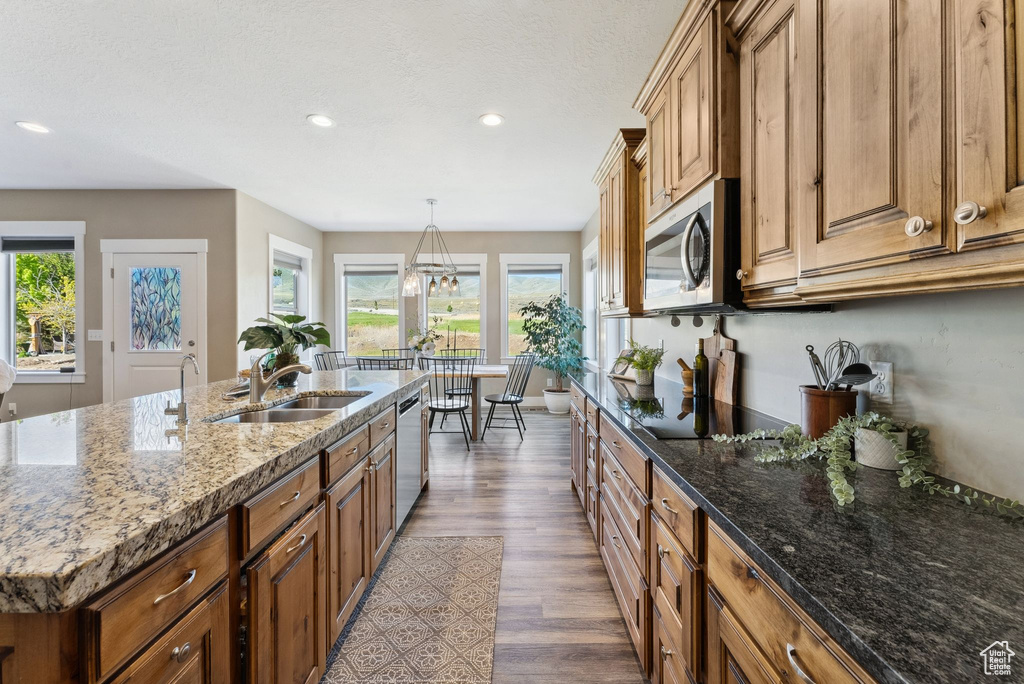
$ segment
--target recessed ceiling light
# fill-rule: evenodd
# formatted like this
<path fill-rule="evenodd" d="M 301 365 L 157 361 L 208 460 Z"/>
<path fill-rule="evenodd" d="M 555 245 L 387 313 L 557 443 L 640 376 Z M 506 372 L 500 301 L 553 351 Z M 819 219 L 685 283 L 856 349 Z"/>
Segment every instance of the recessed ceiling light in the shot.
<path fill-rule="evenodd" d="M 479 119 L 480 123 L 486 126 L 496 126 L 500 125 L 504 122 L 504 118 L 500 115 L 495 113 L 489 113 L 482 115 Z"/>
<path fill-rule="evenodd" d="M 16 125 L 22 129 L 37 133 L 47 133 L 51 132 L 49 128 L 38 123 L 23 121 L 15 121 Z"/>
<path fill-rule="evenodd" d="M 326 115 L 318 114 L 312 114 L 307 116 L 307 121 L 312 124 L 321 127 L 331 127 L 335 125 L 335 121 Z"/>

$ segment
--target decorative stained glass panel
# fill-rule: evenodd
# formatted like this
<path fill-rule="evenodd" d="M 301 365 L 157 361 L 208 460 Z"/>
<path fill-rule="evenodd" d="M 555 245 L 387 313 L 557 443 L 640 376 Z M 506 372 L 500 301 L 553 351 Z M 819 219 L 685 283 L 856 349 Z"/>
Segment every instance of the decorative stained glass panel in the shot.
<path fill-rule="evenodd" d="M 181 269 L 176 267 L 132 267 L 130 271 L 131 281 L 130 307 L 131 321 L 131 348 L 135 350 L 177 350 L 181 348 L 181 309 L 180 305 L 181 289 Z"/>

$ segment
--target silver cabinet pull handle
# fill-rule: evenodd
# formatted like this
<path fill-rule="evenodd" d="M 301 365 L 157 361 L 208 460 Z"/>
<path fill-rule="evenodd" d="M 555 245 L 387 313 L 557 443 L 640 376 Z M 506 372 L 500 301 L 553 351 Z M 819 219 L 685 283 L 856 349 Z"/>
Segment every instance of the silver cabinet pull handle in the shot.
<path fill-rule="evenodd" d="M 807 684 L 816 684 L 802 669 L 799 665 L 796 659 L 796 648 L 791 644 L 787 642 L 786 647 L 788 660 L 799 680 Z"/>
<path fill-rule="evenodd" d="M 660 545 L 658 545 L 657 550 L 658 555 L 660 559 L 663 559 L 665 555 L 669 555 L 671 551 L 666 549 Z"/>
<path fill-rule="evenodd" d="M 294 551 L 302 547 L 305 543 L 307 539 L 307 534 L 302 534 L 299 539 L 297 543 L 293 546 L 285 550 L 287 555 Z"/>
<path fill-rule="evenodd" d="M 660 649 L 661 658 L 664 660 L 673 655 L 673 650 L 667 649 L 662 645 Z"/>
<path fill-rule="evenodd" d="M 615 440 L 612 441 L 612 446 L 614 446 L 616 448 L 621 448 L 621 444 L 617 441 Z"/>
<path fill-rule="evenodd" d="M 661 505 L 665 510 L 674 515 L 678 515 L 679 512 L 668 505 L 668 498 L 661 498 Z"/>
<path fill-rule="evenodd" d="M 742 269 L 738 269 L 736 273 L 736 276 L 737 280 L 741 280 L 741 281 L 748 275 L 748 271 Z"/>
<path fill-rule="evenodd" d="M 916 237 L 930 231 L 933 227 L 933 222 L 925 219 L 920 216 L 913 216 L 908 219 L 905 225 L 905 232 L 908 237 Z"/>
<path fill-rule="evenodd" d="M 360 447 L 356 446 L 349 451 L 350 454 L 357 454 Z"/>
<path fill-rule="evenodd" d="M 954 219 L 957 224 L 962 225 L 967 225 L 980 218 L 987 217 L 987 208 L 973 201 L 965 201 L 957 206 L 954 213 Z"/>
<path fill-rule="evenodd" d="M 617 548 L 621 549 L 622 547 L 618 542 L 619 537 L 616 535 L 612 535 L 611 539 L 614 546 Z"/>
<path fill-rule="evenodd" d="M 194 568 L 188 571 L 185 575 L 185 579 L 182 584 L 168 593 L 160 595 L 154 600 L 153 605 L 157 605 L 166 599 L 182 591 L 192 584 L 198 571 Z"/>
<path fill-rule="evenodd" d="M 172 659 L 179 663 L 183 663 L 187 659 L 191 649 L 191 642 L 187 642 L 179 647 L 175 647 L 170 654 Z"/>
<path fill-rule="evenodd" d="M 284 506 L 298 500 L 301 494 L 301 491 L 295 491 L 294 495 L 290 498 L 282 502 L 281 502 L 280 506 Z"/>
<path fill-rule="evenodd" d="M 387 428 L 390 426 L 389 422 L 385 421 L 382 425 L 383 428 Z"/>

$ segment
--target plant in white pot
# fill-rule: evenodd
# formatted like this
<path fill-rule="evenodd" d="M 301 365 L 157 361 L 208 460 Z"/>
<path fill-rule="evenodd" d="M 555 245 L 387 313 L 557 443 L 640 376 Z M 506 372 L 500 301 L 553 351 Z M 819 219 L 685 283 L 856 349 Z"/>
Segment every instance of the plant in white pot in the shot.
<path fill-rule="evenodd" d="M 654 372 L 661 364 L 666 351 L 663 349 L 642 345 L 631 339 L 629 343 L 630 347 L 629 352 L 618 358 L 616 362 L 626 362 L 636 370 L 636 385 L 641 386 L 653 386 Z"/>
<path fill-rule="evenodd" d="M 544 389 L 545 404 L 550 413 L 557 414 L 569 413 L 570 394 L 563 384 L 564 378 L 581 373 L 585 359 L 578 334 L 584 329 L 580 310 L 568 304 L 564 294 L 551 296 L 546 302 L 531 302 L 520 309 L 519 313 L 524 317 L 523 328 L 529 351 L 537 355 L 536 364 L 553 372 L 555 376 L 555 387 Z"/>

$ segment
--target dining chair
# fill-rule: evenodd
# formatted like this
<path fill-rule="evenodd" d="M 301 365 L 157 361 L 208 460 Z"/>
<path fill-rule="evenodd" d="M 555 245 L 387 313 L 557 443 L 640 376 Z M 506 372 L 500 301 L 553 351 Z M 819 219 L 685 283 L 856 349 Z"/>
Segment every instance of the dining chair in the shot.
<path fill-rule="evenodd" d="M 389 358 L 414 358 L 416 353 L 410 348 L 394 348 L 390 349 L 382 349 L 382 356 Z"/>
<path fill-rule="evenodd" d="M 449 414 L 458 414 L 462 426 L 462 430 L 468 451 L 470 447 L 470 424 L 466 412 L 470 409 L 473 378 L 476 361 L 475 357 L 432 357 L 420 359 L 420 368 L 433 371 L 429 383 L 429 420 L 428 431 L 432 432 L 434 421 L 437 414 L 442 414 L 442 428 L 444 419 Z"/>
<path fill-rule="evenodd" d="M 519 406 L 523 401 L 528 381 L 536 358 L 534 354 L 521 354 L 515 357 L 507 379 L 506 387 L 503 393 L 486 395 L 484 398 L 490 405 L 487 418 L 481 436 L 482 440 L 487 430 L 491 425 L 496 407 L 501 404 L 509 406 L 521 439 L 526 428 L 525 421 Z M 494 427 L 495 429 L 508 427 L 503 425 Z"/>
<path fill-rule="evenodd" d="M 481 348 L 453 348 L 449 349 L 438 350 L 437 355 L 439 356 L 458 357 L 472 357 L 477 358 L 479 362 L 484 362 L 486 359 L 485 349 Z"/>
<path fill-rule="evenodd" d="M 324 371 L 331 371 L 343 369 L 347 366 L 347 358 L 344 351 L 326 351 L 314 354 L 315 363 L 317 370 Z"/>
<path fill-rule="evenodd" d="M 410 357 L 394 357 L 392 358 L 380 356 L 360 356 L 356 358 L 358 370 L 412 370 L 414 359 Z"/>

